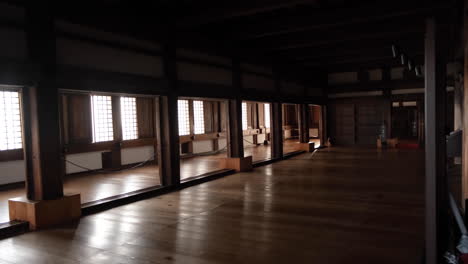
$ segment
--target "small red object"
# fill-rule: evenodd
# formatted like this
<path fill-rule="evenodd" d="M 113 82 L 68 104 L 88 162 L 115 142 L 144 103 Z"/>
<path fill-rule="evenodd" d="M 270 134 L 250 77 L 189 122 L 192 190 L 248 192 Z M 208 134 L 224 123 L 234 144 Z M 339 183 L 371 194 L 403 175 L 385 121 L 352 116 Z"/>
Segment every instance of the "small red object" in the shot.
<path fill-rule="evenodd" d="M 467 264 L 468 264 L 468 254 L 462 254 L 460 257 L 460 263 Z"/>

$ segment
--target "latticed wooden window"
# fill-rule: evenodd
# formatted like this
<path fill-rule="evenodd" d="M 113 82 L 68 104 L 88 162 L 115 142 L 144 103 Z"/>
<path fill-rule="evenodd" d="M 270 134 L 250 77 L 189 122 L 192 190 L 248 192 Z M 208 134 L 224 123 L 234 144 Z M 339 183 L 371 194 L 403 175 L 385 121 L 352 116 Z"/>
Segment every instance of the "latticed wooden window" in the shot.
<path fill-rule="evenodd" d="M 243 130 L 247 130 L 248 128 L 248 118 L 247 107 L 247 103 L 243 102 L 242 105 L 242 128 Z"/>
<path fill-rule="evenodd" d="M 93 142 L 98 142 L 111 141 L 114 139 L 113 132 L 112 107 L 112 100 L 111 96 L 92 95 L 91 100 L 93 124 Z"/>
<path fill-rule="evenodd" d="M 264 105 L 264 110 L 265 126 L 266 128 L 270 128 L 270 104 L 266 103 Z"/>
<path fill-rule="evenodd" d="M 121 97 L 121 110 L 122 132 L 122 136 L 123 140 L 130 140 L 137 139 L 138 137 L 137 111 L 136 110 L 136 97 Z"/>
<path fill-rule="evenodd" d="M 197 134 L 203 134 L 205 133 L 204 114 L 204 108 L 203 101 L 193 101 L 194 124 L 194 133 Z"/>
<path fill-rule="evenodd" d="M 190 134 L 190 130 L 189 111 L 189 104 L 188 100 L 178 100 L 178 117 L 179 135 L 181 136 Z"/>
<path fill-rule="evenodd" d="M 8 91 L 0 89 L 0 151 L 5 150 L 22 149 L 22 137 L 21 114 L 20 105 L 19 92 L 15 91 Z"/>

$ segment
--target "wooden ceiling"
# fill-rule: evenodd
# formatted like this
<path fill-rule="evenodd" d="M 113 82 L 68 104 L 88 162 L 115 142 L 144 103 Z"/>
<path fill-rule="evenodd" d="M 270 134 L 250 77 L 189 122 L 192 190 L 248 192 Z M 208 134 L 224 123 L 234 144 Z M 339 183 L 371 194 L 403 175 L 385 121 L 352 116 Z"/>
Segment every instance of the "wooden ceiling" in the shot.
<path fill-rule="evenodd" d="M 263 63 L 304 73 L 314 70 L 321 71 L 342 71 L 353 69 L 387 67 L 397 65 L 398 61 L 392 58 L 391 45 L 397 44 L 418 64 L 423 64 L 425 19 L 429 15 L 436 13 L 448 18 L 456 12 L 458 0 L 405 0 L 384 1 L 358 0 L 349 1 L 341 0 L 238 0 L 234 1 L 204 0 L 176 0 L 143 1 L 121 0 L 65 1 L 54 0 L 57 15 L 77 22 L 91 24 L 105 29 L 124 33 L 147 39 L 160 40 L 163 32 L 173 34 L 177 37 L 178 45 L 203 49 L 217 53 L 234 54 L 249 61 Z"/>

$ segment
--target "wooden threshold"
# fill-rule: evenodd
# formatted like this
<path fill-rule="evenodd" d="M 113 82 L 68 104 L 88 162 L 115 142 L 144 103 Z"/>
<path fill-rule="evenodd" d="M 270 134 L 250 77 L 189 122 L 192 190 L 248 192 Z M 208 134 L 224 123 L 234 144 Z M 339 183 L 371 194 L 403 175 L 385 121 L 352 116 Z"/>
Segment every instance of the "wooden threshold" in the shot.
<path fill-rule="evenodd" d="M 5 223 L 1 223 L 0 226 L 0 239 L 2 239 L 18 235 L 25 233 L 29 231 L 29 223 L 25 221 L 19 221 L 13 220 L 15 221 L 10 221 Z"/>

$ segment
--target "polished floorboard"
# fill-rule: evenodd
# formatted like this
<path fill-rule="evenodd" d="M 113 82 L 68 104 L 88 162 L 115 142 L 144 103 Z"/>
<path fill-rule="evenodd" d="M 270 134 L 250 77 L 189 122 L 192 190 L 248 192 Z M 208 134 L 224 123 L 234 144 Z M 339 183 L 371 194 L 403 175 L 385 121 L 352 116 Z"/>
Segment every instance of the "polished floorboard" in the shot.
<path fill-rule="evenodd" d="M 64 189 L 65 193 L 81 193 L 81 203 L 87 203 L 111 197 L 160 185 L 159 169 L 157 165 L 148 165 L 140 167 L 127 169 L 120 171 L 98 172 L 85 173 L 66 176 L 64 180 Z M 180 170 L 181 180 L 185 180 L 215 171 L 223 169 L 219 164 L 219 159 L 227 157 L 225 151 L 215 155 L 199 156 L 181 159 L 181 163 Z M 25 195 L 24 188 L 19 187 L 0 191 L 0 223 L 9 221 L 8 212 L 8 199 Z M 245 156 L 253 155 L 253 162 L 271 159 L 271 149 L 270 145 L 260 145 L 252 147 L 245 147 Z M 293 140 L 285 143 L 286 148 L 293 149 L 296 144 Z"/>
<path fill-rule="evenodd" d="M 150 199 L 130 204 L 85 217 L 73 225 L 30 233 L 11 238 L 0 240 L 0 263 L 325 263 L 329 264 L 338 263 L 418 263 L 424 240 L 424 152 L 420 150 L 379 150 L 367 148 L 329 148 L 306 154 L 255 169 L 251 172 L 236 174 Z"/>

